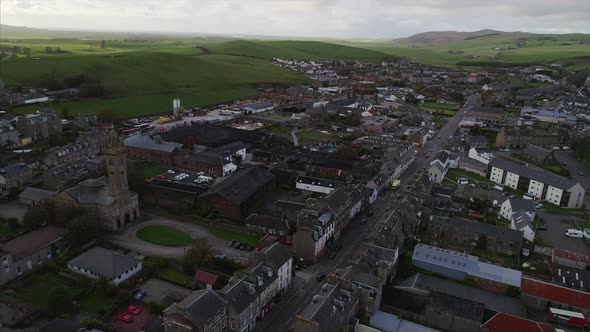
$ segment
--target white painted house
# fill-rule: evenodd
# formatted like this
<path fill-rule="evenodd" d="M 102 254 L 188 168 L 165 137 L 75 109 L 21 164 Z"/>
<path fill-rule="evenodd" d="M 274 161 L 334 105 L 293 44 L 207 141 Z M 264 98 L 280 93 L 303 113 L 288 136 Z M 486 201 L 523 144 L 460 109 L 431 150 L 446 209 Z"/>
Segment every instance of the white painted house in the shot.
<path fill-rule="evenodd" d="M 104 277 L 114 284 L 118 285 L 128 279 L 142 270 L 142 265 L 141 260 L 111 251 L 101 247 L 93 247 L 93 248 L 71 260 L 68 263 L 68 268 L 73 272 L 84 275 L 93 279 L 97 279 Z"/>
<path fill-rule="evenodd" d="M 481 150 L 479 151 L 475 148 L 471 148 L 468 153 L 468 157 L 475 160 L 487 165 L 488 165 L 490 161 L 493 157 L 493 153 Z"/>
<path fill-rule="evenodd" d="M 302 190 L 324 194 L 328 194 L 335 190 L 338 186 L 338 182 L 324 179 L 305 176 L 298 176 L 296 179 L 296 188 Z"/>
<path fill-rule="evenodd" d="M 539 169 L 526 165 L 521 165 L 499 158 L 493 158 L 488 165 L 489 171 L 489 179 L 499 184 L 507 186 L 513 189 L 521 191 L 559 206 L 569 208 L 580 208 L 583 203 L 585 193 L 585 189 L 578 183 L 570 179 L 556 175 L 550 172 Z"/>
<path fill-rule="evenodd" d="M 532 224 L 532 220 L 527 213 L 522 210 L 520 210 L 514 213 L 513 213 L 510 219 L 511 223 L 511 229 L 521 231 L 523 232 L 523 238 L 533 243 L 535 236 L 535 232 Z"/>
<path fill-rule="evenodd" d="M 508 199 L 504 201 L 501 205 L 500 211 L 500 215 L 505 219 L 510 220 L 512 216 L 512 214 L 518 211 L 522 211 L 528 215 L 531 220 L 535 218 L 535 205 L 534 201 L 518 198 L 513 199 Z"/>

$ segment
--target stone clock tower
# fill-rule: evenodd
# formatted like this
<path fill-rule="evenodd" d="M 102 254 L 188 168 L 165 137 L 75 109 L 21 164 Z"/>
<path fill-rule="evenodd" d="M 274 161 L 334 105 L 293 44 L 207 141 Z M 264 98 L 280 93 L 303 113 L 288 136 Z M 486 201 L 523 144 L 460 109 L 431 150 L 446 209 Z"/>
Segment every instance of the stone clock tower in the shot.
<path fill-rule="evenodd" d="M 107 138 L 107 149 L 106 156 L 110 190 L 112 195 L 119 196 L 128 191 L 127 172 L 125 148 L 119 135 L 115 129 L 111 129 Z"/>

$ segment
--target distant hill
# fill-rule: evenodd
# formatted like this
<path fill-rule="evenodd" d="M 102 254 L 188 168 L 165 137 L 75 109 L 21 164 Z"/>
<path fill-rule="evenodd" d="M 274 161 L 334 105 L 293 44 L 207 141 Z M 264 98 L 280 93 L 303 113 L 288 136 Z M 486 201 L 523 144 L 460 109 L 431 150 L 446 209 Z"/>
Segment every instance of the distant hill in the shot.
<path fill-rule="evenodd" d="M 301 41 L 297 40 L 275 41 L 251 40 L 236 40 L 225 43 L 214 45 L 208 48 L 212 53 L 237 55 L 268 59 L 275 57 L 293 59 L 344 59 L 381 60 L 392 56 L 382 52 L 358 47 L 353 47 L 337 44 L 314 41 Z"/>
<path fill-rule="evenodd" d="M 528 33 L 518 32 L 506 32 L 488 29 L 483 30 L 469 32 L 447 31 L 430 31 L 416 34 L 406 38 L 394 39 L 392 44 L 400 46 L 430 46 L 448 44 L 484 37 L 493 36 L 504 36 L 521 37 L 532 34 Z"/>

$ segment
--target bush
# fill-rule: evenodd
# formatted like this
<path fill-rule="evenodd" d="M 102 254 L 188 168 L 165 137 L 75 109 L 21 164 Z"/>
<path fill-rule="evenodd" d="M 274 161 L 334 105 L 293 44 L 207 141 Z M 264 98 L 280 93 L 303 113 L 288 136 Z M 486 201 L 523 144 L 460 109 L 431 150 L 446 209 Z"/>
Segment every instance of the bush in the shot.
<path fill-rule="evenodd" d="M 92 317 L 87 317 L 89 318 L 84 318 L 81 322 L 84 327 L 88 329 L 98 329 L 103 331 L 107 331 L 109 330 L 109 326 L 107 324 L 100 320 L 96 318 Z"/>
<path fill-rule="evenodd" d="M 168 267 L 170 262 L 170 260 L 166 258 L 158 256 L 148 256 L 144 258 L 143 266 L 149 268 L 160 269 L 164 269 Z"/>
<path fill-rule="evenodd" d="M 160 315 L 166 308 L 164 305 L 156 301 L 151 300 L 149 303 L 150 312 L 155 315 Z"/>
<path fill-rule="evenodd" d="M 13 230 L 16 230 L 20 228 L 20 224 L 18 223 L 18 219 L 16 218 L 7 218 L 6 221 L 7 225 Z"/>

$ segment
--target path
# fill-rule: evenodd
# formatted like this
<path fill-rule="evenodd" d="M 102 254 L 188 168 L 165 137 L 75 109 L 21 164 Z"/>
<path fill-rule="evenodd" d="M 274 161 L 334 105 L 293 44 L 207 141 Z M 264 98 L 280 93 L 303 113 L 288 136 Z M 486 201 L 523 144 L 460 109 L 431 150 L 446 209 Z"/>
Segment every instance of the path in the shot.
<path fill-rule="evenodd" d="M 295 127 L 291 132 L 291 134 L 294 146 L 296 147 L 300 146 L 299 145 L 297 134 L 297 130 Z"/>

